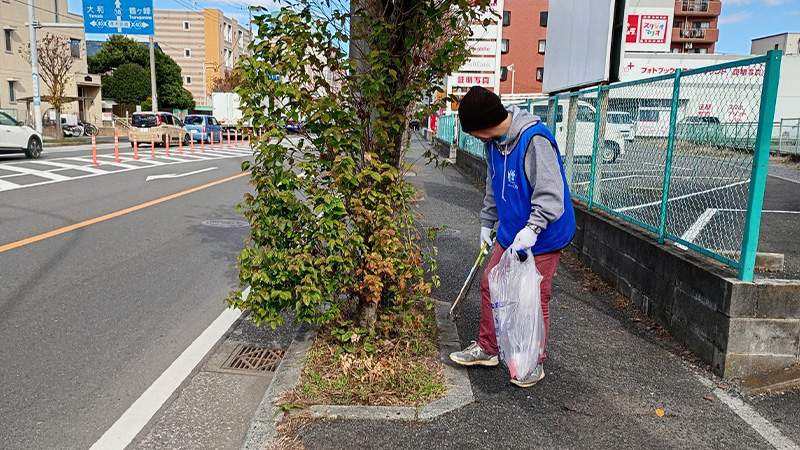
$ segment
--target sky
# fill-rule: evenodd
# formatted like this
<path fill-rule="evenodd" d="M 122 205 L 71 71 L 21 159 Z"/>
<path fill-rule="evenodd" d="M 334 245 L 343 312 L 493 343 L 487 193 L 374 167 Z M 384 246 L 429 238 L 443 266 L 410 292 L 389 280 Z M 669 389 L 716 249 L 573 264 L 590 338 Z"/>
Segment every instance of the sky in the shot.
<path fill-rule="evenodd" d="M 786 32 L 800 32 L 800 0 L 722 0 L 722 11 L 719 21 L 720 37 L 716 47 L 716 53 L 749 54 L 751 39 Z M 278 2 L 274 0 L 153 0 L 157 9 L 200 10 L 205 7 L 213 7 L 221 9 L 226 15 L 246 25 L 248 18 L 247 5 L 255 5 L 273 8 L 277 7 Z M 70 12 L 81 13 L 82 0 L 69 0 Z M 88 39 L 102 39 L 103 35 L 87 35 Z"/>
<path fill-rule="evenodd" d="M 722 10 L 719 20 L 720 37 L 715 49 L 715 53 L 749 54 L 750 48 L 750 40 L 757 37 L 761 37 L 788 32 L 800 32 L 800 0 L 722 0 Z"/>

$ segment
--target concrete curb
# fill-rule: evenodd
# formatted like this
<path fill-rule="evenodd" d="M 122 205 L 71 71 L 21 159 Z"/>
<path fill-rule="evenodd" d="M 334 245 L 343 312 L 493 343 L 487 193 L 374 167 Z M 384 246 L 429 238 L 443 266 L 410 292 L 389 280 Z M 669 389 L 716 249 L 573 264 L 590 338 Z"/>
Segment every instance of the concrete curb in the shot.
<path fill-rule="evenodd" d="M 256 411 L 240 450 L 262 450 L 275 441 L 278 435 L 277 428 L 277 423 L 281 421 L 284 415 L 283 411 L 278 409 L 273 403 L 273 399 L 283 392 L 294 388 L 299 380 L 301 370 L 305 361 L 305 357 L 316 335 L 317 331 L 313 330 L 297 336 L 287 350 L 272 379 Z"/>
<path fill-rule="evenodd" d="M 466 368 L 453 365 L 449 358 L 451 352 L 460 350 L 460 341 L 455 323 L 448 318 L 450 303 L 436 300 L 435 314 L 440 331 L 440 357 L 444 365 L 444 375 L 448 390 L 446 396 L 429 404 L 417 407 L 355 406 L 315 405 L 308 409 L 312 418 L 338 419 L 397 420 L 430 420 L 474 402 L 474 397 Z M 316 334 L 315 332 L 310 332 L 296 338 L 290 346 L 276 372 L 272 382 L 265 393 L 253 419 L 241 450 L 263 450 L 266 446 L 275 441 L 278 435 L 276 426 L 283 418 L 284 412 L 274 406 L 273 399 L 279 394 L 296 386 L 305 360 L 305 356 Z"/>

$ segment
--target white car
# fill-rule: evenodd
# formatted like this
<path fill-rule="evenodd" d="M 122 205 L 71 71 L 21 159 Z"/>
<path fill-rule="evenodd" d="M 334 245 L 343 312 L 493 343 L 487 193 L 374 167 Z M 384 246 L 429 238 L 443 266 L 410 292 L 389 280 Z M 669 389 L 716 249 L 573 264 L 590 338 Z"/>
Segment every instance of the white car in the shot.
<path fill-rule="evenodd" d="M 43 142 L 42 135 L 32 128 L 25 125 L 21 122 L 19 122 L 4 112 L 0 111 L 0 153 L 15 153 L 24 152 L 27 158 L 35 159 L 41 155 Z"/>

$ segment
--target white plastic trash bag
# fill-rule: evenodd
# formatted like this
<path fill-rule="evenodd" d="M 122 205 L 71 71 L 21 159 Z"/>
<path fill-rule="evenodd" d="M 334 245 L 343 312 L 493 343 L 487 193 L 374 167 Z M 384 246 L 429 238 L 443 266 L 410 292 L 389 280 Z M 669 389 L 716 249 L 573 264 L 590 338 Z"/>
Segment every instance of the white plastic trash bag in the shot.
<path fill-rule="evenodd" d="M 521 261 L 519 255 L 510 248 L 503 254 L 498 264 L 489 271 L 489 285 L 491 296 L 491 304 L 499 350 L 499 357 L 508 366 L 512 378 L 523 381 L 537 366 L 544 351 L 545 339 L 545 330 L 541 302 L 540 288 L 542 277 L 536 267 L 533 255 L 528 250 L 526 261 Z"/>

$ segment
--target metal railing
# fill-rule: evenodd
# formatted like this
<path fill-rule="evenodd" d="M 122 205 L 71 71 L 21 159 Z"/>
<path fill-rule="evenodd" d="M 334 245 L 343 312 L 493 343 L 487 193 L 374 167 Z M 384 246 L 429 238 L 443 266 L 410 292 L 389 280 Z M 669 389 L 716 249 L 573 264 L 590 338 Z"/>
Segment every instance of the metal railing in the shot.
<path fill-rule="evenodd" d="M 753 276 L 769 156 L 774 134 L 774 116 L 781 57 L 780 51 L 770 51 L 767 55 L 686 71 L 677 69 L 674 74 L 586 89 L 526 103 L 528 110 L 540 116 L 554 134 L 564 161 L 566 175 L 573 197 L 585 201 L 589 210 L 600 209 L 654 233 L 660 243 L 670 240 L 682 249 L 698 252 L 737 269 L 740 280 L 751 281 Z M 459 131 L 458 144 L 464 151 L 483 158 L 483 144 Z M 452 144 L 454 133 L 440 126 L 438 138 Z M 452 131 L 458 123 L 448 122 Z"/>
<path fill-rule="evenodd" d="M 687 12 L 703 12 L 708 11 L 709 4 L 708 0 L 684 0 L 681 6 L 681 10 Z"/>
<path fill-rule="evenodd" d="M 702 28 L 681 28 L 680 31 L 680 38 L 703 39 L 706 37 L 706 29 Z"/>

